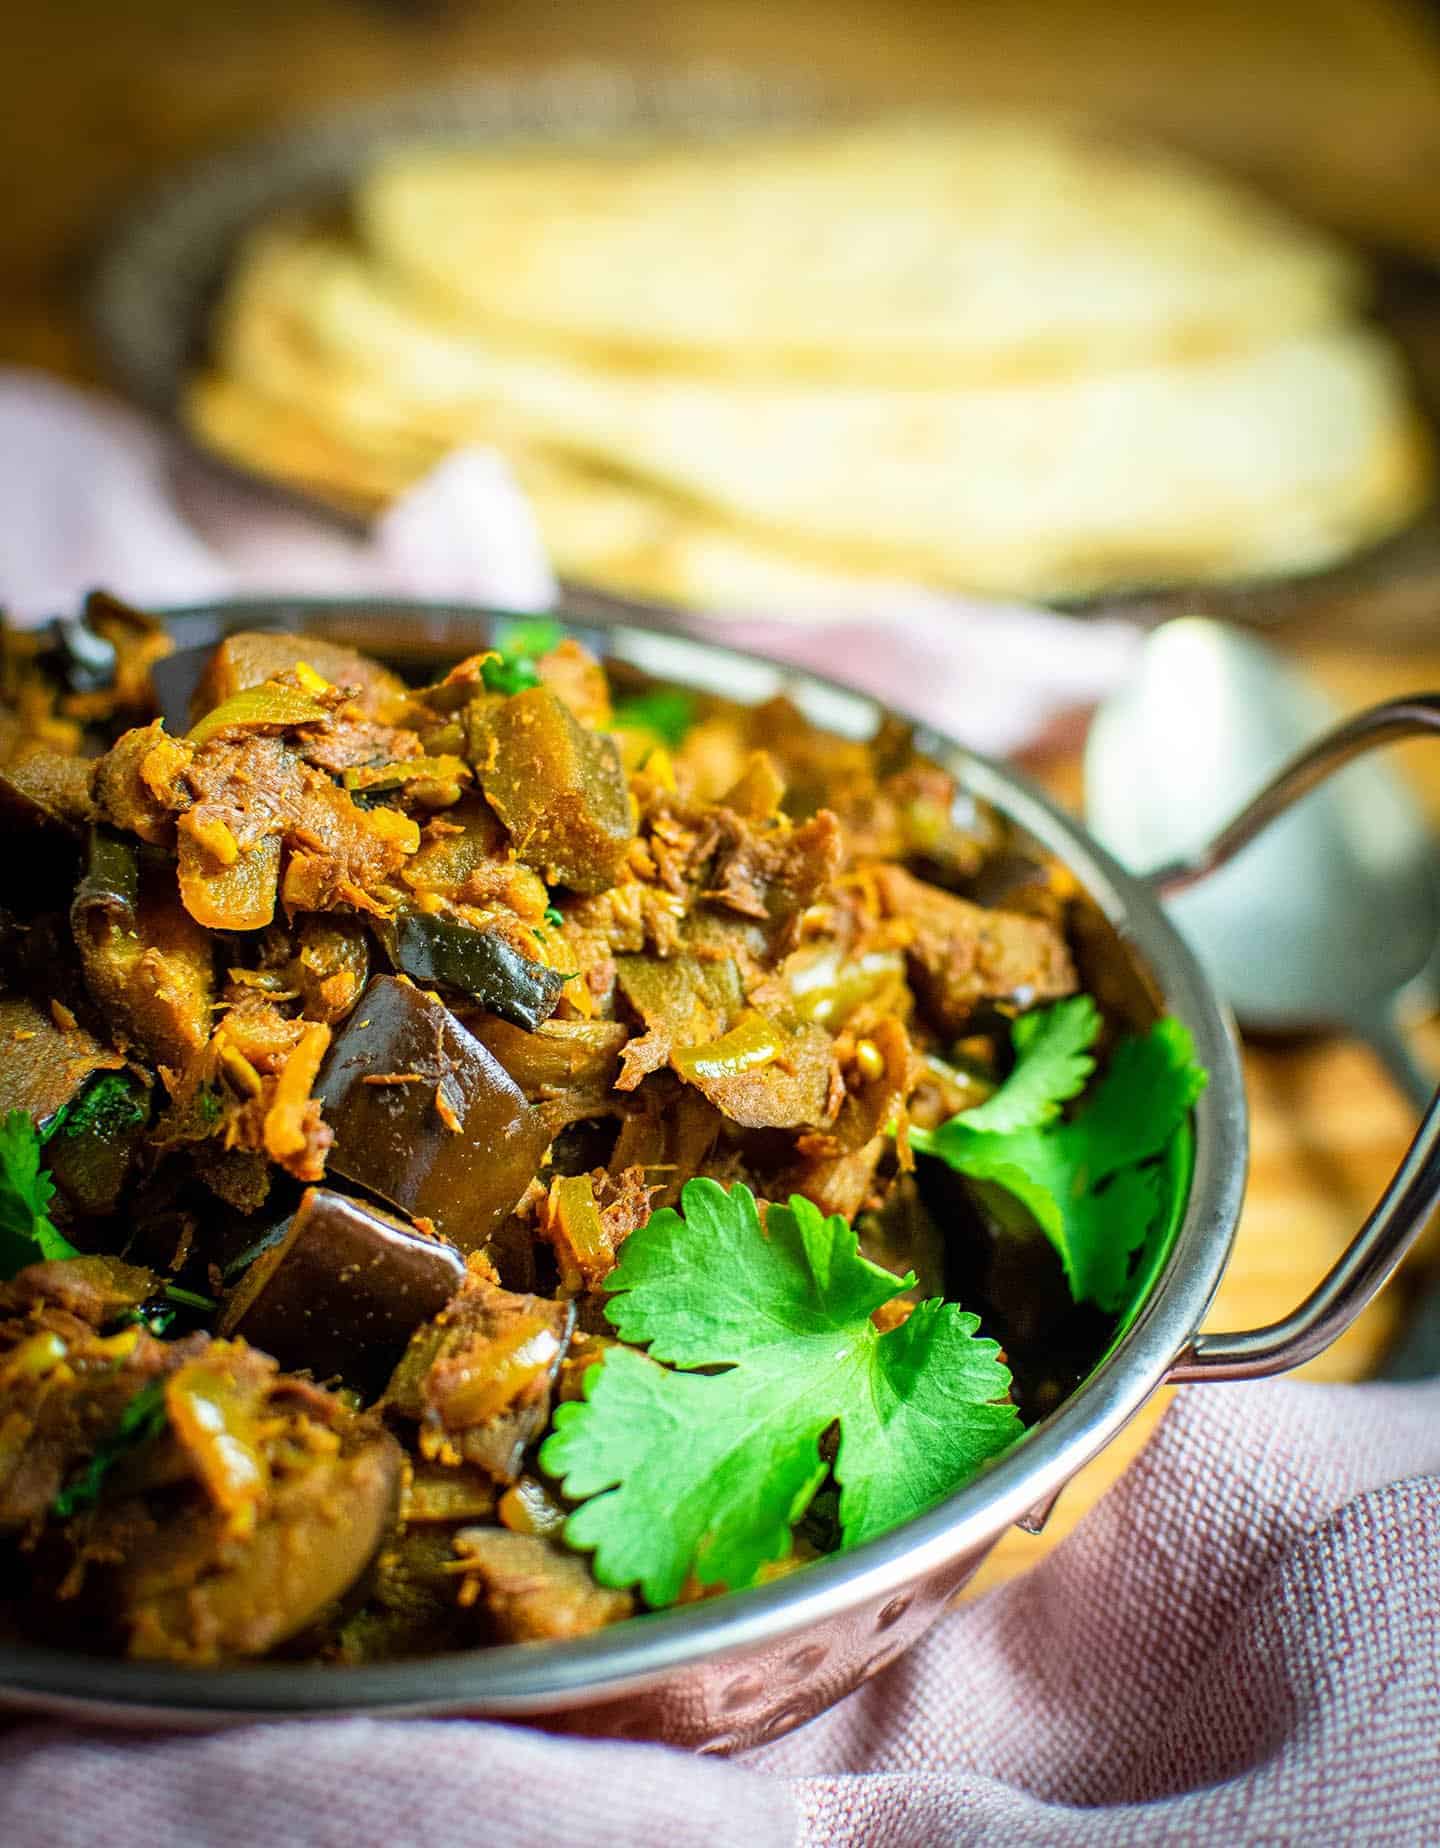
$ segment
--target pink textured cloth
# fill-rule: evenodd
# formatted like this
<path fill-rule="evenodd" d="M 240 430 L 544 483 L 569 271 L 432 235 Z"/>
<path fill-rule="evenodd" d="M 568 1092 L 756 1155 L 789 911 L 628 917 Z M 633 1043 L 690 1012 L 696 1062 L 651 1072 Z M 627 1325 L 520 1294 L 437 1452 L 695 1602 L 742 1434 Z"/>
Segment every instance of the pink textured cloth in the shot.
<path fill-rule="evenodd" d="M 18 1721 L 0 1734 L 0 1848 L 165 1848 L 422 1843 L 428 1848 L 543 1843 L 704 1845 L 1010 1843 L 1427 1843 L 1440 1840 L 1440 1383 L 1399 1388 L 1207 1387 L 1183 1395 L 1136 1466 L 1068 1542 L 1025 1578 L 957 1610 L 906 1657 L 810 1728 L 728 1765 L 657 1747 L 572 1740 L 475 1722 L 324 1722 L 179 1738 L 126 1737 Z M 96 582 L 141 601 L 173 602 L 262 590 L 437 595 L 543 609 L 554 589 L 532 522 L 499 462 L 482 452 L 456 456 L 364 539 L 352 539 L 202 469 L 134 415 L 30 375 L 0 373 L 0 601 L 33 618 L 67 607 Z M 898 592 L 879 617 L 724 628 L 727 639 L 793 656 L 921 709 L 986 749 L 1013 748 L 1067 707 L 1093 700 L 1124 676 L 1135 640 L 1129 630 Z"/>
<path fill-rule="evenodd" d="M 1177 1401 L 1139 1461 L 1069 1540 L 1025 1577 L 956 1610 L 907 1656 L 809 1728 L 729 1764 L 664 1748 L 557 1738 L 480 1722 L 356 1721 L 261 1727 L 196 1739 L 121 1738 L 50 1725 L 20 1726 L 0 1740 L 0 1841 L 13 1848 L 167 1848 L 418 1843 L 434 1848 L 585 1842 L 591 1848 L 831 1845 L 835 1848 L 928 1848 L 932 1844 L 1427 1844 L 1440 1840 L 1440 1382 L 1414 1386 L 1319 1387 L 1284 1384 L 1192 1388 Z"/>

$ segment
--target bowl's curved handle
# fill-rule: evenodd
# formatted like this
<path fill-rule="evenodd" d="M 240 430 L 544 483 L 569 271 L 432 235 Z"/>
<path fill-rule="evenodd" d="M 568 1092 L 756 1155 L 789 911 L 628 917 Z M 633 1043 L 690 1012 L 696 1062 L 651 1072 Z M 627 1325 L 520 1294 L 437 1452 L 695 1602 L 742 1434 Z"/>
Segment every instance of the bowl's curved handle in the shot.
<path fill-rule="evenodd" d="M 1263 1328 L 1233 1333 L 1198 1333 L 1173 1363 L 1167 1378 L 1173 1383 L 1251 1378 L 1288 1371 L 1316 1356 L 1345 1331 L 1388 1280 L 1440 1200 L 1440 1092 L 1430 1099 L 1415 1137 L 1383 1196 L 1331 1271 L 1289 1317 Z M 1195 856 L 1159 867 L 1146 880 L 1161 897 L 1174 896 L 1225 864 L 1294 803 L 1336 771 L 1373 747 L 1419 735 L 1440 733 L 1440 694 L 1423 694 L 1375 705 L 1328 732 L 1274 777 L 1248 805 Z"/>

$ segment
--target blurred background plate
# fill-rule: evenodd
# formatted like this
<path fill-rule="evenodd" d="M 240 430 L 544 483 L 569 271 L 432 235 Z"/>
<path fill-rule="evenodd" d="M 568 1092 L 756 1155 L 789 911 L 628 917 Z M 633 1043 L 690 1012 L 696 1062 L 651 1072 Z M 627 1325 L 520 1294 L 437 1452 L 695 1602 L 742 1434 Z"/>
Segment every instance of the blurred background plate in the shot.
<path fill-rule="evenodd" d="M 655 139 L 726 137 L 752 129 L 846 120 L 862 107 L 861 98 L 840 88 L 722 67 L 640 76 L 618 69 L 596 67 L 466 82 L 318 115 L 294 129 L 193 166 L 146 194 L 120 219 L 98 266 L 92 298 L 95 325 L 113 374 L 134 399 L 169 421 L 178 422 L 187 379 L 206 353 L 208 321 L 239 243 L 253 227 L 285 213 L 340 209 L 356 177 L 380 154 L 414 145 L 583 147 Z M 1397 535 L 1319 572 L 1217 585 L 1168 584 L 1158 589 L 1058 600 L 1064 608 L 1136 615 L 1148 621 L 1193 608 L 1254 622 L 1297 616 L 1343 633 L 1359 623 L 1375 631 L 1403 631 L 1431 615 L 1440 591 L 1440 516 L 1433 506 Z M 1387 257 L 1379 263 L 1379 318 L 1405 351 L 1423 413 L 1434 426 L 1440 401 L 1440 279 L 1423 263 Z M 601 601 L 660 609 L 652 599 L 597 592 Z M 347 516 L 331 502 L 315 500 L 332 519 Z"/>

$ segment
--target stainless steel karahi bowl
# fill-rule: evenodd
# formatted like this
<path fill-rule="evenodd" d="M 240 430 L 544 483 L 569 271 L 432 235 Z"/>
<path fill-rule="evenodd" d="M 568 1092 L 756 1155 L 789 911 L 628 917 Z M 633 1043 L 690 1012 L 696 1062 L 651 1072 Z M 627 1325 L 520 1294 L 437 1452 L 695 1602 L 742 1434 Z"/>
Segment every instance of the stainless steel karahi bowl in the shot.
<path fill-rule="evenodd" d="M 500 1647 L 362 1668 L 276 1663 L 203 1672 L 0 1644 L 0 1704 L 120 1725 L 195 1729 L 250 1721 L 344 1715 L 467 1715 L 538 1721 L 611 1736 L 664 1739 L 709 1752 L 728 1752 L 773 1739 L 811 1718 L 896 1659 L 928 1628 L 1010 1525 L 1038 1532 L 1063 1485 L 1109 1442 L 1161 1384 L 1278 1372 L 1307 1360 L 1343 1329 L 1385 1281 L 1440 1194 L 1440 1103 L 1433 1104 L 1394 1182 L 1331 1275 L 1284 1323 L 1234 1336 L 1200 1332 L 1229 1257 L 1244 1191 L 1247 1156 L 1246 1102 L 1235 1032 L 1199 964 L 1163 914 L 1156 888 L 1202 876 L 1328 771 L 1374 742 L 1440 726 L 1440 698 L 1399 703 L 1353 722 L 1271 786 L 1201 860 L 1144 880 L 1129 873 L 1021 776 L 922 726 L 916 746 L 954 771 L 964 792 L 991 805 L 1073 872 L 1108 925 L 1117 962 L 1138 971 L 1189 1029 L 1211 1080 L 1195 1108 L 1195 1164 L 1188 1204 L 1166 1261 L 1146 1301 L 1075 1392 L 982 1475 L 903 1528 L 757 1589 L 635 1619 L 579 1641 Z M 879 702 L 829 681 L 631 619 L 614 605 L 568 604 L 561 619 L 608 658 L 646 675 L 749 704 L 784 690 L 814 723 L 853 737 L 870 737 L 883 714 Z M 172 697 L 183 702 L 186 649 L 206 647 L 232 627 L 302 628 L 414 665 L 484 647 L 498 616 L 470 607 L 376 601 L 272 601 L 176 611 Z"/>

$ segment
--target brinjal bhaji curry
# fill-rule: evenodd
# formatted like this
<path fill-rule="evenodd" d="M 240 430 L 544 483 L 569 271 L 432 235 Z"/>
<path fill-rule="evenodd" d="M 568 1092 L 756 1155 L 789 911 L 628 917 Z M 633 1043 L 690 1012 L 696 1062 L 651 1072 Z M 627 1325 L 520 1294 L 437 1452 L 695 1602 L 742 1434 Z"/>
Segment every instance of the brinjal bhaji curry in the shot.
<path fill-rule="evenodd" d="M 953 1491 L 1076 1382 L 1154 1273 L 1188 1184 L 1189 1109 L 1202 1081 L 1180 1024 L 1103 999 L 1086 960 L 1080 896 L 888 726 L 867 745 L 818 732 L 782 699 L 754 711 L 615 678 L 576 642 L 526 624 L 422 687 L 335 642 L 271 632 L 232 633 L 215 648 L 179 721 L 154 716 L 171 640 L 157 622 L 99 596 L 83 622 L 4 639 L 0 795 L 6 843 L 0 973 L 0 1631 L 193 1665 L 269 1654 L 350 1663 L 493 1642 L 575 1637 L 647 1609 L 752 1584 L 891 1527 Z"/>

